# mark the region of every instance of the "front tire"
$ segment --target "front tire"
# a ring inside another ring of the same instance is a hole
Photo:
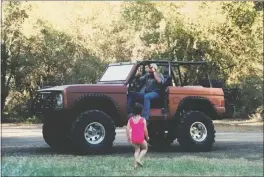
[[[102,152],[106,152],[111,149],[112,146],[115,139],[115,126],[113,121],[110,116],[105,113],[101,111],[95,110],[91,110],[85,112],[79,116],[73,124],[72,126],[70,138],[72,146],[76,152],[83,154],[88,153]]]
[[[42,130],[43,138],[48,145],[52,148],[56,150],[62,150],[67,149],[67,148],[69,145],[69,140],[68,133],[66,125],[63,124],[63,122],[59,122],[61,121],[54,119],[56,120],[46,119],[48,118],[44,119],[44,123],[42,127]]]
[[[190,111],[183,114],[182,122],[180,123],[179,128],[178,137],[178,141],[181,147],[186,151],[202,151],[200,152],[210,151],[214,142],[215,142],[215,131],[214,126],[211,119],[203,113],[198,111]]]

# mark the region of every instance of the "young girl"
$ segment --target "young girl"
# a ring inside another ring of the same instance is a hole
[[[128,122],[127,127],[127,137],[129,142],[131,142],[135,150],[134,157],[134,165],[135,169],[139,164],[141,167],[143,166],[141,162],[141,160],[146,153],[148,148],[148,147],[146,140],[149,140],[147,127],[146,122],[146,121],[141,115],[143,107],[140,103],[135,103],[134,107],[133,105],[133,110],[134,116],[131,117]]]

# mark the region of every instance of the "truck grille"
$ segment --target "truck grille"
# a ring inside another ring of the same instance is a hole
[[[45,110],[53,110],[56,106],[57,103],[56,96],[58,93],[54,92],[39,92],[36,96],[34,101],[33,102],[32,109],[33,109],[35,113],[41,113]]]

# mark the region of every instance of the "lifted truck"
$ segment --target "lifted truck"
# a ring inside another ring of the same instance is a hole
[[[164,147],[170,145],[176,138],[183,150],[190,151],[210,151],[215,140],[215,129],[212,120],[217,119],[221,119],[225,111],[224,98],[224,91],[220,88],[205,87],[194,85],[185,85],[187,80],[191,80],[199,76],[198,70],[190,70],[188,75],[185,66],[202,66],[206,70],[208,63],[204,61],[194,62],[162,61],[149,61],[143,61],[119,63],[109,64],[101,77],[96,84],[82,84],[58,86],[39,90],[33,103],[32,108],[36,114],[41,114],[43,118],[43,138],[50,147],[57,149],[63,149],[70,148],[80,153],[103,152],[110,150],[114,142],[116,133],[115,128],[124,126],[128,123],[127,104],[127,93],[140,90],[141,86],[135,76],[136,72],[140,67],[145,74],[145,66],[154,63],[158,65],[159,71],[167,81],[162,85],[161,98],[151,101],[150,120],[148,127],[150,139],[148,143],[155,147]],[[206,76],[211,87],[210,78],[206,71]]]

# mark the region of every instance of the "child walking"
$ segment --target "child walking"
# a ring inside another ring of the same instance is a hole
[[[133,110],[134,116],[131,117],[128,122],[127,127],[127,131],[126,129],[128,141],[131,143],[134,148],[135,152],[134,153],[134,168],[138,168],[137,167],[139,164],[142,168],[143,166],[141,160],[146,153],[148,149],[148,146],[146,141],[147,139],[148,142],[149,139],[146,121],[141,115],[143,108],[143,106],[139,103],[135,103],[133,107]]]

